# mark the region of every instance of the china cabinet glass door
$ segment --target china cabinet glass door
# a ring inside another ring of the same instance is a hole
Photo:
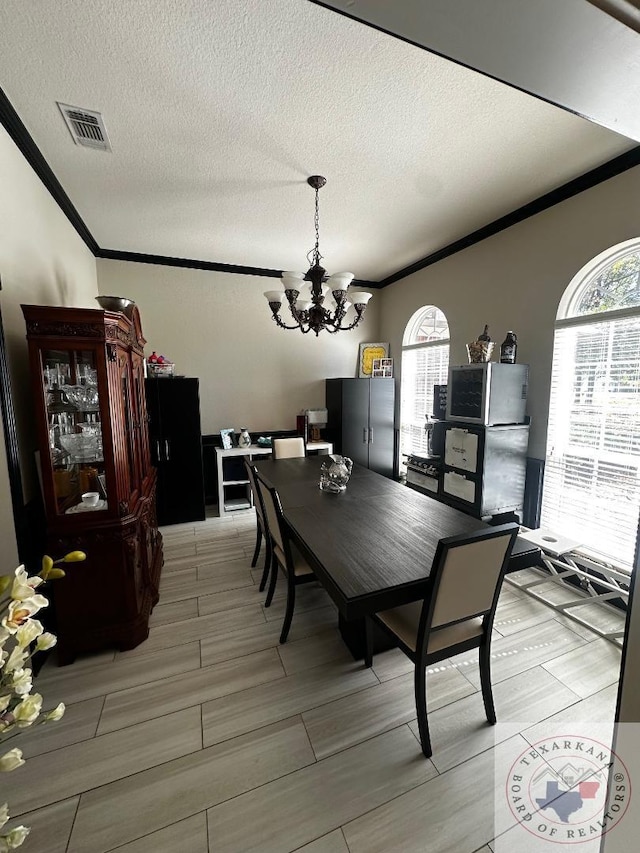
[[[101,394],[97,378],[96,354],[95,350],[69,349],[42,350],[42,366],[47,415],[49,459],[56,512],[62,514],[94,512],[107,509],[107,489],[102,436]]]

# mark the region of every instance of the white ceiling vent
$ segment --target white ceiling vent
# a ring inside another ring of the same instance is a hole
[[[111,151],[111,147],[101,114],[97,112],[57,102],[59,107],[68,128],[76,144],[105,151]]]

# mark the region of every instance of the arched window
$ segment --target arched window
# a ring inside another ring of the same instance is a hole
[[[541,524],[575,539],[607,560],[630,570],[633,564],[640,500],[640,240],[632,240],[599,256],[574,278],[561,300],[555,330],[553,365],[545,473]]]
[[[400,453],[427,455],[427,437],[425,431],[426,418],[433,413],[433,385],[446,383],[449,363],[449,329],[445,314],[435,306],[427,306],[418,310],[410,319],[405,330],[402,353],[401,406],[401,426]]]

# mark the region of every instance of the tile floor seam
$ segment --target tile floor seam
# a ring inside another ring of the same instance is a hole
[[[98,738],[98,730],[99,730],[105,708],[107,696],[106,692],[102,697],[102,703],[101,708],[99,713],[95,730],[93,737],[93,739]]]
[[[349,846],[344,833],[342,825],[341,827],[340,825],[339,829],[343,839],[345,846],[348,851],[351,851],[351,848]]]
[[[411,734],[416,737],[410,727],[410,722],[417,722],[417,718],[413,717],[412,719],[396,725],[392,725],[388,728],[379,729],[362,739],[341,747],[330,753],[319,758],[312,745],[312,749],[316,758],[316,762],[326,761],[335,757],[351,749],[359,747],[368,742],[376,739],[376,738],[405,727],[409,728]],[[305,711],[300,714],[306,730],[306,724],[304,717]]]
[[[80,802],[82,797],[82,793],[77,797],[77,801],[67,840],[65,847],[65,853],[68,853],[69,848],[73,831],[78,814],[80,806]]]
[[[312,743],[307,727],[304,717],[303,713],[300,713],[299,716],[306,735],[309,746],[313,754],[315,759],[315,763],[318,763],[319,760]]]

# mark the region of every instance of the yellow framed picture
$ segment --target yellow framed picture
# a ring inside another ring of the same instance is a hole
[[[368,378],[373,375],[373,363],[374,359],[387,359],[389,354],[389,343],[375,342],[377,343],[361,343],[359,346],[359,369],[358,376],[361,378],[365,377]]]

